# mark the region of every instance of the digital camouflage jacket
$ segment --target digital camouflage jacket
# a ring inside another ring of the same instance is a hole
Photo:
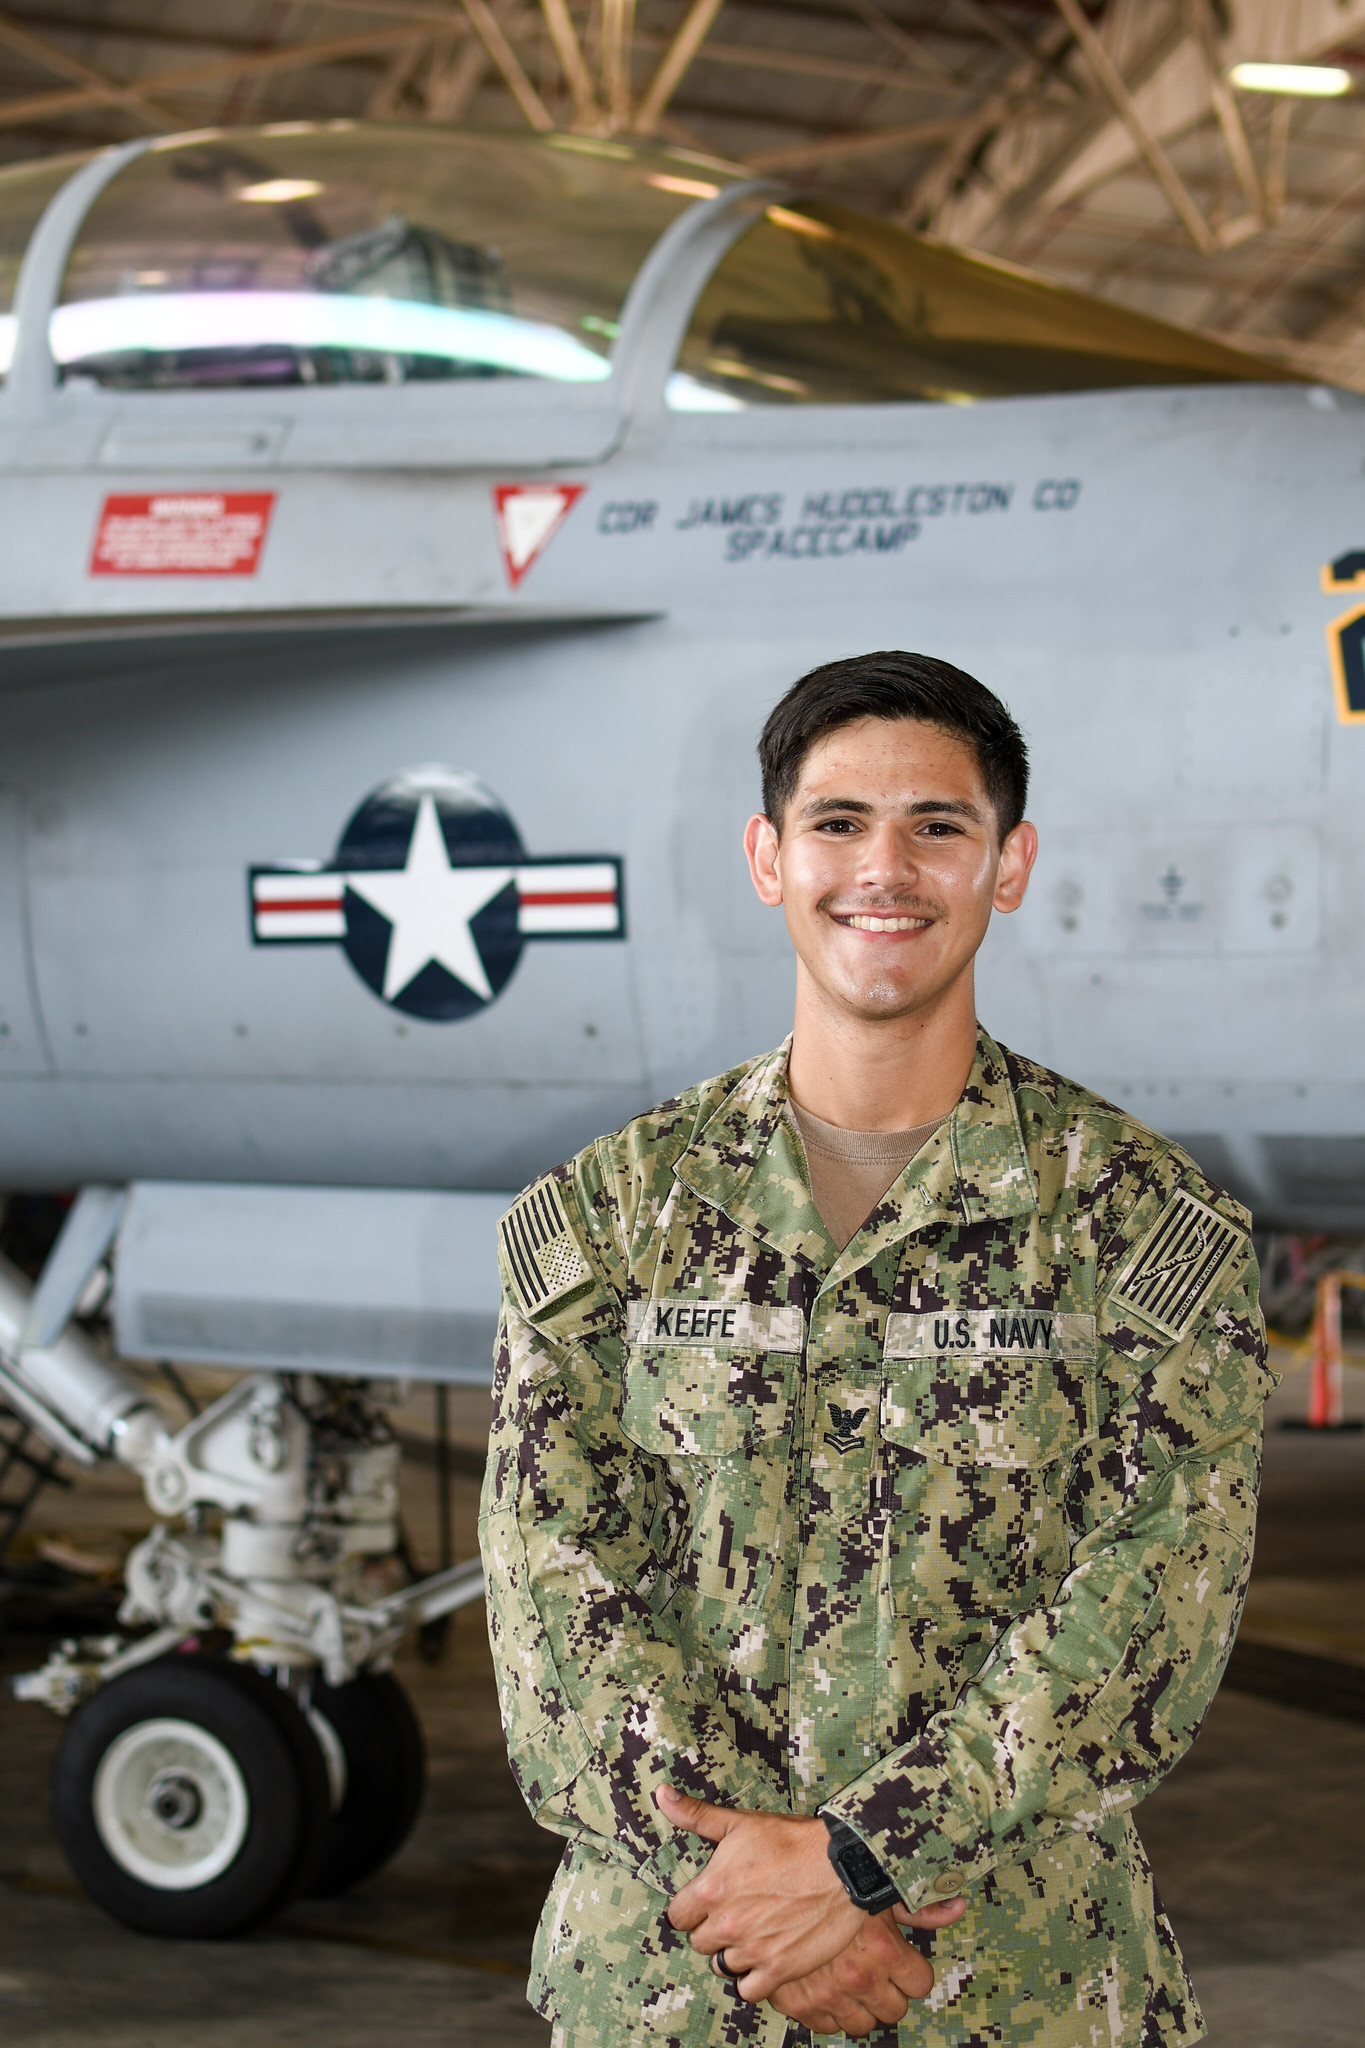
[[[666,1824],[652,1798],[662,1780],[719,1804],[839,1816],[869,1844],[912,1908],[962,1890],[967,1916],[931,1941],[935,1991],[875,2040],[885,2048],[1170,2048],[1199,2038],[1203,2024],[1129,1814],[1191,1742],[1228,1657],[1250,1564],[1266,1366],[1247,1216],[1177,1148],[1082,1089],[982,1036],[962,1101],[840,1254],[815,1212],[786,1102],[786,1048],[708,1082],[600,1140],[520,1196],[501,1228],[505,1299],[481,1529],[502,1710],[514,1770],[532,1813],[569,1842],[537,1935],[531,1994],[564,2048],[785,2043],[808,2038],[766,2006],[746,2007],[666,1921],[668,1897],[703,1866],[711,1846]]]

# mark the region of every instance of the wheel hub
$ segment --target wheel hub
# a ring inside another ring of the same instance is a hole
[[[250,1820],[250,1800],[241,1767],[223,1742],[192,1720],[167,1717],[141,1722],[123,1731],[103,1755],[93,1783],[93,1812],[99,1834],[110,1855],[135,1878],[159,1890],[182,1891],[209,1884],[232,1864],[246,1839]]]
[[[148,1788],[147,1805],[151,1815],[166,1828],[177,1831],[193,1827],[201,1817],[204,1805],[203,1795],[197,1782],[184,1771],[169,1770],[158,1773]]]

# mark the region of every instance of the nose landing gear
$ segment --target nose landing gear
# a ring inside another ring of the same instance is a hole
[[[321,1748],[298,1704],[278,1684],[250,1667],[217,1658],[178,1654],[129,1671],[100,1688],[75,1714],[58,1756],[53,1796],[58,1835],[75,1875],[110,1915],[143,1933],[186,1938],[224,1937],[244,1931],[316,1879],[334,1827],[328,1778]]]
[[[56,1765],[56,1826],[74,1873],[113,1917],[146,1933],[207,1939],[253,1926],[299,1892],[330,1897],[367,1877],[401,1846],[417,1813],[425,1775],[420,1733],[406,1698],[384,1668],[408,1630],[426,1628],[483,1594],[482,1568],[475,1559],[374,1598],[372,1566],[400,1554],[397,1517],[399,1448],[383,1405],[362,1382],[267,1372],[249,1374],[170,1436],[141,1392],[70,1332],[56,1348],[22,1353],[73,1412],[72,1426],[5,1361],[19,1353],[26,1299],[0,1268],[0,1384],[39,1415],[44,1433],[87,1464],[102,1450],[138,1470],[157,1516],[183,1518],[179,1531],[163,1518],[127,1557],[120,1624],[150,1634],[83,1638],[58,1644],[42,1667],[10,1680],[13,1694],[74,1716]],[[232,1659],[188,1650],[211,1631],[238,1645]]]
[[[179,1653],[138,1667],[103,1685],[75,1714],[55,1764],[54,1805],[58,1834],[75,1876],[113,1917],[143,1933],[184,1938],[221,1938],[243,1932],[295,1896],[332,1897],[360,1882],[396,1854],[417,1818],[426,1777],[421,1731],[405,1692],[390,1673],[364,1672],[337,1688],[311,1673],[297,1693],[251,1667],[218,1657]]]

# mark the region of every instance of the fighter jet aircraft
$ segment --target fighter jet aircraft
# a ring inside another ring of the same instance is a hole
[[[929,650],[976,672],[1009,701],[1032,740],[1042,857],[1028,905],[987,943],[980,1006],[990,1028],[1174,1133],[1267,1224],[1365,1229],[1365,1054],[1358,1019],[1365,936],[1355,910],[1365,749],[1365,419],[1359,397],[1306,385],[1255,359],[691,154],[575,135],[481,136],[330,123],[172,137],[0,173],[0,1176],[9,1188],[81,1190],[36,1290],[0,1289],[0,1399],[71,1458],[119,1457],[141,1473],[159,1525],[129,1560],[124,1635],[58,1652],[19,1690],[74,1715],[59,1772],[58,1824],[76,1870],[113,1913],[154,1932],[230,1933],[300,1886],[350,1883],[397,1846],[421,1782],[409,1712],[384,1667],[405,1627],[479,1593],[476,1567],[374,1600],[366,1563],[393,1549],[396,1459],[375,1381],[487,1378],[496,1299],[492,1225],[510,1190],[655,1099],[777,1041],[791,1006],[786,939],[750,894],[737,843],[756,798],[753,739],[781,689],[818,661],[886,645]],[[100,1265],[111,1267],[115,1352],[239,1368],[232,1391],[176,1435],[70,1319]],[[238,1661],[182,1653],[207,1627],[232,1632]],[[290,1799],[258,1797],[267,1764]]]

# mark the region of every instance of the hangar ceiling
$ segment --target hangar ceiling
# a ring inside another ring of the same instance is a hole
[[[0,160],[28,159],[158,131],[295,119],[386,118],[511,129],[565,127],[607,138],[650,135],[748,165],[894,220],[1273,356],[1305,372],[1365,390],[1365,0],[21,0],[0,10]],[[1228,84],[1229,68],[1245,59],[1338,65],[1359,80],[1342,98],[1247,93]]]

